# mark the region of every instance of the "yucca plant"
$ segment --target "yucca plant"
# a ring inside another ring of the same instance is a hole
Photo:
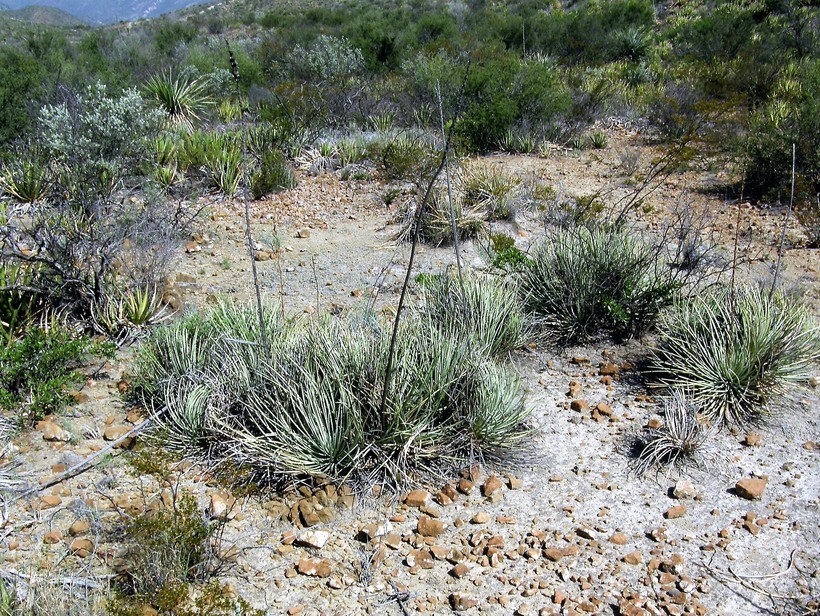
[[[528,333],[528,325],[512,283],[501,278],[468,276],[461,278],[447,274],[431,277],[424,289],[425,305],[420,309],[421,315],[443,330],[472,341],[476,352],[486,353],[490,357],[499,357],[526,344]]]
[[[464,206],[460,200],[454,200],[452,218],[447,192],[443,190],[433,190],[430,195],[420,222],[420,236],[426,242],[434,246],[446,245],[453,243],[453,234],[452,223],[454,218],[457,233],[459,240],[464,240],[482,237],[487,234],[488,230],[484,209],[475,207],[469,208]],[[414,201],[407,204],[397,217],[401,227],[395,238],[399,241],[408,241],[412,236],[416,209],[420,205]]]
[[[715,459],[710,443],[715,430],[699,422],[695,406],[688,401],[685,394],[679,390],[675,390],[669,398],[664,401],[664,420],[660,427],[649,429],[637,438],[633,446],[636,457],[634,464],[634,470],[640,477],[652,470],[659,472],[664,471],[668,472],[673,468],[683,468],[690,467],[703,468]]]
[[[161,322],[170,317],[162,301],[162,294],[156,286],[149,287],[136,287],[120,291],[116,291],[109,295],[102,301],[93,303],[92,307],[91,318],[95,328],[99,332],[120,339],[124,339],[132,337],[144,326]]]
[[[662,308],[671,303],[680,287],[680,283],[654,247],[644,241],[641,236],[625,228],[608,225],[595,225],[583,227],[560,229],[553,232],[530,252],[531,261],[520,272],[519,287],[525,309],[546,337],[561,343],[571,343],[607,336],[619,339],[640,335],[652,326]]]
[[[50,183],[50,173],[48,164],[44,161],[33,158],[23,158],[4,165],[0,170],[0,188],[18,202],[23,203],[35,203],[45,198],[48,194]]]
[[[29,290],[37,269],[27,264],[7,263],[0,263],[0,343],[9,344],[20,335],[23,330],[33,321],[42,306],[41,299]]]
[[[684,390],[697,409],[712,420],[721,424],[742,425],[762,420],[770,413],[773,401],[780,401],[788,392],[788,385],[808,379],[812,365],[820,358],[820,331],[808,308],[779,292],[772,293],[757,286],[742,286],[735,289],[715,288],[676,304],[675,308],[660,319],[658,326],[658,340],[652,354],[654,376],[659,384],[671,388]]]
[[[193,131],[194,123],[200,121],[200,114],[213,102],[207,93],[207,80],[199,78],[195,79],[180,76],[174,77],[170,69],[167,74],[161,73],[150,78],[144,86],[147,93],[153,97],[167,115],[169,122],[172,126],[181,128],[189,132]]]
[[[385,113],[375,114],[368,117],[368,124],[370,128],[378,133],[383,134],[390,132],[393,127],[395,119],[394,114],[389,112],[383,112]]]
[[[520,450],[529,433],[519,381],[477,350],[477,345],[445,327],[433,327],[428,319],[407,318],[398,331],[390,392],[382,403],[390,334],[371,313],[344,320],[330,318],[290,324],[271,316],[266,324],[269,349],[262,349],[255,310],[223,302],[205,314],[191,316],[155,333],[141,351],[136,389],[168,434],[170,443],[190,453],[195,450],[228,457],[255,470],[259,476],[275,481],[294,475],[323,475],[336,479],[374,476],[395,481],[433,468],[458,466],[475,456],[510,456]]]
[[[602,131],[593,131],[589,136],[588,141],[589,145],[595,149],[605,149],[608,144],[608,138],[606,134]]]
[[[512,218],[518,205],[522,203],[522,184],[520,179],[507,172],[499,166],[492,166],[484,164],[477,164],[460,169],[458,185],[465,206],[484,209],[487,213],[487,218],[491,220]]]
[[[227,139],[222,139],[206,152],[205,167],[210,183],[225,195],[230,196],[235,195],[242,177],[242,152],[236,144]]]

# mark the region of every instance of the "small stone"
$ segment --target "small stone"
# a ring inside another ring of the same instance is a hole
[[[90,540],[86,538],[77,538],[72,541],[68,549],[73,553],[82,558],[89,556],[95,549],[94,543]]]
[[[521,490],[523,487],[523,480],[520,479],[510,474],[507,474],[506,477],[508,481],[508,486],[510,490]]]
[[[589,528],[583,527],[576,529],[576,534],[580,537],[584,539],[590,540],[594,540],[595,536],[593,530]]]
[[[471,523],[480,525],[488,523],[491,517],[485,512],[477,512],[471,520]]]
[[[311,530],[300,534],[296,540],[296,545],[317,549],[323,548],[331,536],[330,532],[322,530]]]
[[[449,601],[453,611],[465,611],[473,608],[478,605],[478,601],[475,597],[463,592],[455,592],[450,595]]]
[[[90,529],[90,524],[85,520],[77,520],[72,523],[68,530],[68,534],[74,537],[81,535],[86,532]]]
[[[638,565],[643,563],[643,558],[642,554],[638,551],[632,551],[625,555],[622,560],[626,563],[630,565]]]
[[[556,562],[560,560],[565,554],[559,549],[555,548],[548,548],[543,550],[543,554],[546,558],[552,562]]]
[[[409,507],[419,508],[424,507],[430,503],[432,497],[430,493],[424,490],[413,490],[406,495],[404,500],[405,504]]]
[[[599,371],[599,375],[604,376],[615,376],[619,374],[620,369],[618,365],[611,363],[605,363],[600,364]]]
[[[54,495],[44,495],[37,501],[32,504],[32,508],[38,510],[43,510],[53,508],[58,506],[62,503],[62,499],[58,496]]]
[[[43,432],[43,440],[50,442],[69,442],[71,439],[71,434],[59,426],[51,420],[47,419],[39,422],[36,425],[36,429]]]
[[[625,545],[628,541],[627,535],[621,532],[617,532],[610,536],[609,541],[616,545]]]
[[[476,485],[471,481],[465,478],[463,478],[458,482],[457,487],[458,491],[466,495],[470,494]]]
[[[742,498],[750,500],[756,500],[761,498],[764,492],[767,482],[767,478],[744,478],[737,482],[735,486],[735,493]]]
[[[674,497],[680,500],[692,499],[695,495],[695,488],[691,481],[687,479],[681,479],[676,482],[672,493]]]
[[[457,564],[451,569],[449,573],[454,577],[458,579],[462,578],[468,574],[470,569],[469,565],[463,562]]]
[[[51,531],[45,533],[43,537],[43,543],[50,545],[56,544],[61,541],[63,536],[61,532],[57,530]]]
[[[410,551],[405,558],[406,563],[408,567],[419,567],[422,569],[432,569],[434,566],[434,560],[432,555],[427,549],[416,549]]]
[[[589,409],[589,405],[586,400],[580,399],[576,399],[571,401],[570,406],[570,410],[577,412],[584,412]]]
[[[443,533],[447,525],[442,521],[431,518],[428,516],[420,516],[417,525],[417,529],[419,534],[425,537],[437,537]]]
[[[310,238],[311,234],[309,229],[304,228],[299,230],[298,230],[295,235],[296,238],[302,239],[306,239]]]
[[[757,433],[751,432],[746,435],[743,442],[744,445],[750,447],[760,447],[762,442],[762,436]]]
[[[119,425],[121,426],[111,426],[105,429],[103,436],[104,440],[111,442],[116,441],[128,434],[133,428],[130,426]],[[136,437],[133,436],[123,439],[115,448],[124,449],[131,449],[134,445],[136,441]]]
[[[602,401],[597,404],[595,408],[602,415],[609,417],[611,417],[613,413],[611,406],[607,403]]]
[[[482,487],[482,492],[485,497],[491,497],[502,488],[503,484],[500,479],[496,476],[491,476],[487,478]]]
[[[681,517],[685,515],[687,511],[687,507],[684,505],[679,505],[669,508],[664,514],[665,519],[676,519]]]
[[[254,250],[253,256],[255,261],[259,262],[263,262],[268,261],[272,259],[272,254],[269,250],[264,250],[258,249],[260,250]]]
[[[232,510],[234,509],[235,499],[220,493],[215,493],[210,496],[209,510],[209,514],[212,519],[221,520],[225,521],[233,518],[237,514]]]
[[[326,578],[331,575],[331,566],[328,560],[324,559],[304,558],[299,561],[296,570],[303,575],[313,577]]]
[[[360,528],[359,532],[359,536],[363,538],[365,541],[369,541],[379,537],[384,536],[393,531],[393,525],[389,522],[385,522],[381,524],[371,523]]]

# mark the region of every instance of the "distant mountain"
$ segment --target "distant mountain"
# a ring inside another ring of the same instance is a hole
[[[32,5],[14,10],[4,4],[0,4],[0,11],[13,18],[32,23],[59,26],[65,26],[69,27],[85,25],[86,22],[59,8],[48,6]]]
[[[0,9],[5,8],[15,10],[36,5],[60,9],[88,23],[97,24],[115,23],[121,21],[130,21],[135,19],[156,17],[162,14],[183,9],[189,6],[206,2],[207,0],[36,0],[4,0],[0,5]]]

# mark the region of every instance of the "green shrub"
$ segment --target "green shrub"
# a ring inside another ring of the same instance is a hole
[[[236,599],[215,579],[205,584],[199,584],[219,574],[226,566],[218,554],[216,544],[220,539],[224,521],[208,521],[198,507],[196,498],[188,493],[175,494],[172,505],[140,514],[125,524],[122,538],[125,548],[122,567],[124,575],[108,606],[109,613],[115,616],[137,616],[150,607],[162,614],[173,614],[179,616],[201,616],[205,614],[213,616],[261,616],[262,612],[251,608],[242,598]]]
[[[389,180],[399,180],[420,181],[430,173],[434,168],[437,156],[433,145],[421,138],[403,133],[400,133],[381,144],[379,155],[384,177]]]
[[[172,444],[185,450],[231,456],[271,482],[296,474],[365,479],[380,476],[394,482],[435,467],[459,466],[474,455],[506,457],[517,453],[528,433],[519,382],[455,332],[432,326],[429,320],[406,317],[399,329],[389,393],[382,408],[381,400],[391,334],[371,314],[345,320],[331,319],[289,325],[268,314],[267,334],[270,350],[261,349],[255,311],[224,303],[212,310],[158,331],[144,349],[136,388],[149,406],[164,411],[156,413]]]
[[[563,229],[554,232],[531,252],[532,261],[520,273],[520,288],[525,308],[546,335],[561,342],[571,343],[610,335],[617,340],[641,334],[651,327],[662,308],[671,302],[680,285],[658,254],[657,250],[628,229],[609,226],[595,226]]]
[[[528,265],[530,261],[529,257],[515,246],[515,240],[502,233],[490,235],[490,251],[491,263],[493,267],[506,271],[519,271]]]
[[[19,336],[34,319],[38,311],[42,306],[42,299],[35,293],[31,292],[31,282],[34,277],[34,268],[27,264],[0,262],[0,344],[9,344]]]
[[[264,153],[261,158],[259,168],[252,179],[251,192],[254,199],[260,199],[267,195],[277,191],[295,188],[297,181],[293,171],[282,153],[277,150],[273,150]]]
[[[788,385],[808,378],[812,364],[820,358],[820,332],[807,308],[780,293],[771,293],[758,287],[749,287],[735,289],[717,288],[679,302],[671,312],[662,316],[658,326],[658,340],[652,356],[653,371],[658,382],[666,387],[683,390],[690,401],[699,411],[714,421],[725,424],[743,425],[766,418],[774,402],[780,401],[787,392]]]
[[[425,285],[425,302],[421,315],[443,331],[472,342],[475,350],[485,353],[490,357],[499,357],[521,347],[527,340],[527,323],[516,294],[510,282],[491,277],[465,277],[461,280],[455,276],[445,274],[434,278]]]
[[[501,167],[478,164],[462,168],[458,180],[458,189],[462,196],[464,207],[480,209],[487,211],[487,218],[491,220],[501,220],[513,218],[518,207],[523,201],[521,179],[505,171]]]
[[[82,365],[82,360],[89,354],[111,354],[111,346],[96,344],[65,329],[30,327],[23,336],[0,348],[0,406],[16,414],[20,423],[24,425],[32,423],[47,415],[59,412],[70,400],[67,390],[72,385],[82,382],[83,378],[75,370]]]

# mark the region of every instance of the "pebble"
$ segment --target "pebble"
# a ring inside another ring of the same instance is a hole
[[[745,478],[738,481],[735,486],[735,492],[740,497],[749,500],[757,500],[761,498],[765,490],[768,479],[764,477],[765,478]]]
[[[679,505],[669,508],[664,514],[665,519],[676,519],[684,516],[687,511],[687,507],[684,505]]]
[[[329,561],[325,559],[307,558],[302,558],[295,569],[302,575],[313,577],[326,578],[331,575],[331,566]]]

